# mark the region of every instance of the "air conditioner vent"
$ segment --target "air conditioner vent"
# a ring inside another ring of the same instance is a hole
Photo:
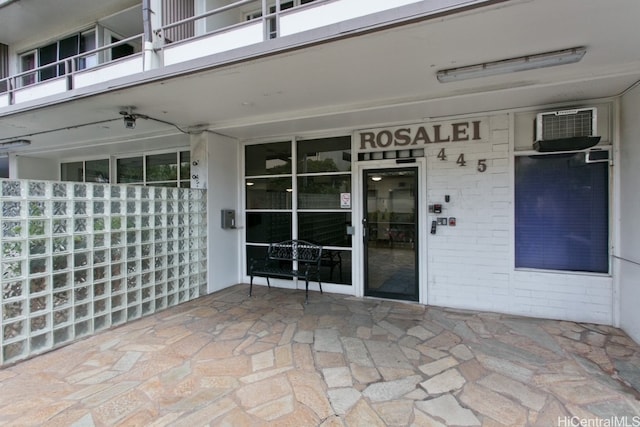
[[[599,142],[600,137],[596,136],[597,122],[597,112],[596,108],[583,108],[579,109],[546,112],[537,114],[536,121],[536,140],[533,148],[540,152],[567,151],[581,150],[592,147]]]
[[[596,135],[597,115],[595,108],[585,108],[581,109],[557,111],[541,113],[537,115],[536,124],[536,140],[552,140],[569,138],[594,136]]]

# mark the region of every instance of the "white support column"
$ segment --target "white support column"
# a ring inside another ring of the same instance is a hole
[[[147,18],[143,17],[143,22],[150,27],[150,34],[144,39],[144,69],[145,71],[161,67],[163,64],[161,49],[164,43],[163,35],[161,30],[162,24],[162,0],[146,0],[142,5],[148,5],[148,11],[143,7],[143,15],[148,13]]]
[[[214,292],[236,284],[240,282],[239,272],[240,248],[240,228],[225,229],[221,228],[221,210],[236,210],[236,224],[244,224],[243,220],[239,217],[239,204],[240,184],[238,180],[238,159],[240,151],[238,142],[234,139],[211,133],[204,132],[200,134],[191,135],[191,184],[193,188],[207,188],[208,256],[208,292]]]
[[[191,188],[195,188],[206,189],[208,182],[208,133],[202,133],[198,134],[190,135],[191,141]]]

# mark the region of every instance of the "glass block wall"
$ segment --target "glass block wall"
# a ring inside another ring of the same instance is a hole
[[[198,297],[206,289],[207,263],[206,190],[42,181],[0,180],[0,281],[1,285],[0,312],[2,331],[0,335],[0,365],[20,360],[103,330]]]

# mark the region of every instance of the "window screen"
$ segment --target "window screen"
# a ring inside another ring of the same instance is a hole
[[[583,153],[515,157],[515,267],[528,268],[607,273],[609,268],[608,248],[609,244],[608,226],[609,220],[608,163],[585,163]]]

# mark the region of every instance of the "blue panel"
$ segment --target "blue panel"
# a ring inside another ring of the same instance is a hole
[[[516,157],[515,168],[515,255],[516,267],[527,268],[607,273],[609,269],[609,193],[608,162],[585,164],[583,153],[540,156]]]

